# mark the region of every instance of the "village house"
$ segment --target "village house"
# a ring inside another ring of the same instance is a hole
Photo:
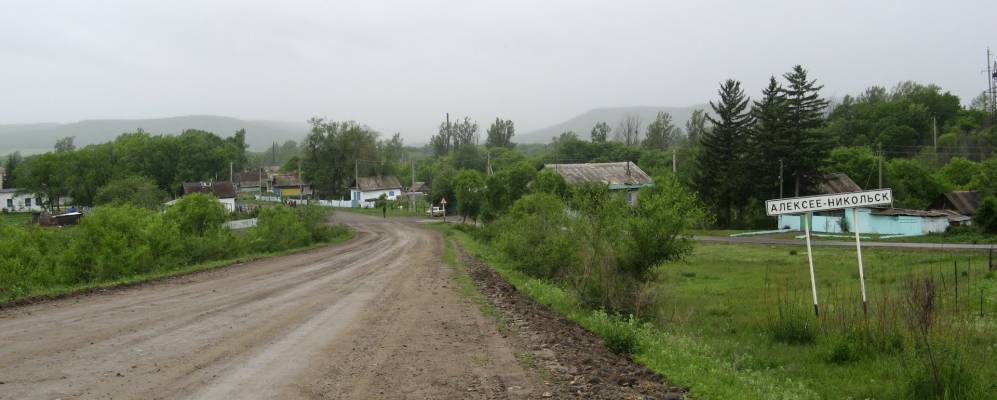
[[[235,210],[235,201],[237,194],[235,187],[229,182],[186,182],[182,184],[184,195],[196,193],[203,193],[212,195],[217,198],[220,203],[224,206],[227,211],[232,212]],[[175,200],[166,204],[168,205],[175,204]]]
[[[245,171],[235,174],[233,183],[236,187],[239,193],[262,193],[265,182],[268,179],[260,169],[255,171]]]
[[[937,211],[903,209],[887,207],[861,207],[856,210],[857,220],[853,216],[851,209],[814,212],[809,221],[812,232],[837,234],[849,232],[854,232],[854,227],[858,227],[860,232],[864,234],[900,235],[911,236],[945,232],[949,225],[949,219],[947,214]],[[856,192],[863,191],[848,175],[841,173],[827,174],[814,193],[808,195],[824,195]],[[802,231],[804,215],[779,215],[778,220],[778,228]]]
[[[945,213],[948,217],[950,224],[955,225],[972,225],[972,220],[981,202],[980,194],[976,191],[953,191],[941,194],[932,204],[930,209],[938,212]]]
[[[571,185],[591,183],[606,184],[611,191],[623,193],[630,204],[636,204],[639,190],[644,187],[653,186],[653,181],[651,177],[632,162],[625,162],[569,164],[545,164],[544,170],[554,171],[563,177],[567,183]]]
[[[300,179],[297,173],[287,173],[283,174],[274,174],[269,177],[268,189],[271,194],[281,199],[305,199],[310,197],[313,193],[311,186]]]
[[[354,207],[364,207],[366,203],[370,203],[375,201],[383,195],[389,200],[396,200],[403,192],[402,187],[396,176],[371,176],[369,177],[359,177],[353,184],[351,188],[351,200]]]

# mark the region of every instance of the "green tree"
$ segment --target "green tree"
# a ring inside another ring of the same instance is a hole
[[[487,178],[482,215],[484,221],[488,222],[493,220],[503,213],[517,200],[529,191],[529,185],[534,179],[537,173],[536,168],[525,162],[520,162],[497,172]]]
[[[382,171],[384,158],[378,149],[386,146],[378,140],[379,134],[367,127],[351,121],[345,122],[327,121],[320,118],[312,118],[309,122],[312,126],[310,131],[303,144],[303,157],[301,164],[303,179],[313,187],[317,197],[346,196],[349,192],[349,188],[353,183],[355,175],[364,176],[375,175]]]
[[[74,142],[75,137],[71,136],[61,138],[56,141],[54,148],[55,151],[60,153],[65,152],[70,152],[76,149]]]
[[[696,196],[685,190],[675,178],[670,176],[656,177],[654,186],[641,189],[638,200],[628,221],[629,240],[624,243],[630,247],[629,253],[631,259],[626,270],[641,282],[649,280],[654,267],[661,262],[679,260],[691,254],[693,249],[693,241],[686,231],[709,220],[709,215]]]
[[[957,188],[964,189],[969,188],[974,177],[978,174],[981,169],[980,164],[962,157],[954,157],[942,168],[941,173],[951,185]]]
[[[893,159],[886,163],[884,174],[885,184],[893,190],[894,204],[898,208],[921,209],[927,208],[931,202],[947,190],[944,181],[923,165],[913,160],[905,159]]]
[[[606,141],[611,130],[610,126],[604,121],[600,121],[594,125],[591,131],[591,142],[597,143]]]
[[[785,121],[788,115],[787,102],[783,90],[774,77],[770,77],[768,85],[762,92],[762,100],[753,102],[751,113],[755,123],[750,132],[749,144],[752,155],[748,160],[755,174],[755,185],[759,195],[766,197],[778,197],[780,184],[780,161],[794,151],[787,139],[786,125]],[[783,173],[783,179],[787,176]]]
[[[458,172],[453,178],[452,183],[456,201],[457,210],[465,222],[468,217],[476,220],[481,210],[483,197],[485,190],[485,184],[484,180],[479,172],[465,169]]]
[[[982,197],[997,196],[997,157],[993,157],[984,161],[979,164],[979,170],[972,179],[970,185],[971,188],[979,191]]]
[[[5,174],[3,188],[14,188],[18,187],[15,172],[18,166],[23,160],[23,158],[18,150],[15,152],[8,154],[4,162],[3,167]]]
[[[166,193],[159,188],[154,181],[146,177],[135,176],[131,177],[123,178],[113,180],[105,184],[98,189],[94,201],[94,205],[106,205],[111,204],[122,205],[126,204],[147,209],[158,210],[162,204],[162,200],[166,197]]]
[[[564,178],[559,174],[553,171],[545,169],[537,173],[530,188],[533,193],[548,193],[563,198],[567,197],[568,191],[567,183]]]
[[[205,236],[211,232],[220,229],[225,219],[226,212],[224,206],[213,196],[207,194],[195,193],[183,197],[165,211],[165,219],[176,223],[184,235]]]
[[[974,223],[984,232],[992,234],[997,234],[997,199],[993,196],[987,196],[983,201],[979,207],[975,216],[974,217]]]
[[[707,120],[705,111],[701,109],[697,109],[692,112],[689,120],[686,123],[686,132],[689,142],[694,144],[699,142],[699,140],[705,133],[707,129]]]
[[[878,159],[868,147],[836,147],[829,154],[828,160],[825,166],[825,171],[829,173],[845,173],[862,188],[870,188],[874,186],[876,182],[878,167]]]
[[[497,117],[495,121],[487,130],[486,147],[501,147],[512,148],[514,145],[511,140],[515,133],[514,123],[510,120],[503,120]]]
[[[681,134],[681,130],[673,125],[671,115],[665,112],[658,112],[653,122],[648,125],[646,136],[642,143],[645,148],[662,150],[668,148]]]
[[[714,114],[706,116],[714,128],[700,139],[702,147],[697,160],[699,172],[696,182],[704,200],[714,208],[720,224],[725,227],[732,222],[735,213],[733,209],[743,202],[748,181],[751,172],[745,168],[748,145],[747,139],[752,123],[752,117],[747,111],[749,100],[745,95],[738,81],[729,79],[721,85],[719,92],[720,98],[717,103],[709,102]]]
[[[785,126],[786,144],[793,150],[785,154],[785,170],[793,179],[795,195],[799,195],[803,190],[816,184],[820,178],[821,164],[830,148],[830,144],[823,133],[819,130],[824,124],[824,112],[828,102],[819,96],[819,91],[824,87],[809,78],[806,70],[798,64],[792,71],[783,75],[787,82],[782,91],[786,100],[785,107],[786,111]]]

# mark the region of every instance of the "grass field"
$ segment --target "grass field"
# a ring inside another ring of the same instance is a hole
[[[975,232],[961,232],[955,233],[932,234],[917,236],[904,236],[898,237],[890,235],[883,236],[878,234],[860,234],[863,241],[905,242],[916,243],[955,243],[978,244],[997,244],[997,235],[991,235]],[[691,234],[706,236],[728,236],[741,233],[752,232],[747,230],[694,230]],[[833,234],[813,233],[812,240],[854,240],[854,233],[843,233]],[[750,237],[759,237],[783,239],[796,239],[804,234],[799,231],[752,236]]]
[[[872,249],[864,250],[870,317],[863,322],[856,257],[853,249],[819,248],[813,253],[823,317],[819,323],[813,317],[806,255],[801,246],[698,244],[694,254],[685,261],[660,265],[660,279],[655,283],[656,305],[639,323],[581,307],[575,294],[560,286],[522,274],[499,253],[455,229],[450,235],[460,240],[471,253],[488,262],[521,291],[605,337],[629,330],[636,339],[634,358],[667,377],[674,384],[689,387],[695,399],[815,398],[835,399],[854,398],[918,398],[910,389],[923,380],[920,346],[901,336],[902,325],[892,326],[900,338],[897,350],[870,350],[851,342],[850,332],[865,332],[849,324],[888,326],[875,320],[900,315],[898,299],[915,277],[931,276],[938,286],[936,325],[951,327],[942,334],[963,346],[950,352],[960,357],[954,379],[967,379],[966,385],[992,393],[997,389],[997,364],[992,361],[997,354],[997,279],[986,269],[984,252],[939,252]],[[788,306],[798,311],[797,318],[815,332],[811,340],[796,344],[774,339],[773,333],[779,330],[780,310]],[[955,301],[955,279],[961,296]],[[980,398],[976,394],[952,398]]]
[[[31,220],[31,213],[0,213],[0,220],[4,223],[12,224],[17,225],[28,224]]]

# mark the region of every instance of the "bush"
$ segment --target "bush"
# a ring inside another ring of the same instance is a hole
[[[997,197],[993,196],[988,196],[982,203],[978,209],[973,221],[978,227],[981,230],[987,233],[997,233]]]
[[[55,261],[48,249],[54,247],[51,239],[43,233],[41,229],[36,227],[16,227],[0,222],[0,279],[0,300],[17,298],[28,294],[34,287],[57,283],[54,274]]]
[[[258,249],[266,251],[279,251],[307,245],[311,242],[311,234],[306,226],[295,212],[286,206],[267,207],[260,212],[254,233]]]
[[[81,222],[79,230],[69,245],[69,250],[64,254],[66,273],[72,283],[88,283],[110,281],[127,276],[147,273],[187,262],[186,254],[181,248],[180,229],[174,224],[164,220],[155,212],[129,205],[98,208]]]
[[[641,328],[639,323],[632,315],[627,318],[616,316],[610,316],[602,311],[596,311],[592,315],[589,321],[590,328],[603,339],[604,343],[609,350],[617,354],[634,354],[639,350],[640,330]]]
[[[97,191],[94,200],[95,204],[99,205],[116,204],[120,205],[127,204],[138,207],[156,210],[160,209],[162,201],[167,195],[156,184],[153,180],[145,177],[129,177],[111,181],[102,186]]]
[[[196,193],[181,198],[171,207],[167,209],[165,215],[167,220],[177,223],[182,233],[189,235],[203,236],[210,231],[221,229],[221,224],[225,221],[226,211],[223,205],[213,196],[205,194]]]
[[[529,194],[516,201],[508,213],[495,223],[493,229],[495,245],[519,265],[521,270],[532,276],[546,278],[553,277],[574,261],[578,242],[571,236],[569,226],[570,222],[567,216],[564,204],[555,196],[548,194]]]
[[[817,332],[815,318],[811,315],[810,310],[791,301],[787,297],[779,303],[778,312],[774,318],[770,318],[768,322],[769,326],[768,329],[774,340],[784,343],[793,344],[812,344],[815,340]]]

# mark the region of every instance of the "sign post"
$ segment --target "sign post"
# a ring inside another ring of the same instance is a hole
[[[852,209],[852,222],[856,244],[863,309],[864,313],[867,313],[867,299],[864,278],[864,270],[861,250],[860,235],[860,224],[858,218],[857,207],[888,206],[892,205],[892,189],[880,189],[870,191],[857,192],[767,200],[765,204],[767,215],[771,216],[803,214],[804,226],[815,315],[819,316],[819,310],[812,252],[811,235],[811,219],[814,212],[847,209]],[[846,214],[843,218],[847,218]]]
[[[815,280],[815,276],[812,252],[810,232],[810,228],[812,216],[812,213],[806,213],[803,218],[805,229],[805,234],[810,277],[812,289],[814,312],[815,310],[815,316],[819,316],[819,311],[818,298]]]
[[[854,224],[854,229],[858,262],[863,309],[864,314],[867,315],[867,301],[865,284],[864,279],[864,272],[861,248],[860,239],[860,225],[858,219],[857,208],[852,208],[852,224]]]
[[[443,198],[441,199],[441,203],[443,214],[443,221],[445,224],[446,220],[446,206],[447,202],[445,198]]]

